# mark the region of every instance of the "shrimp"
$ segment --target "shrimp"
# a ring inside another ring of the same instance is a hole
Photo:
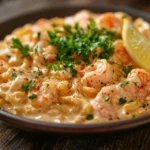
[[[22,86],[23,85],[27,85],[29,80],[28,79],[24,77],[19,76],[14,80],[13,81],[10,87],[9,92],[13,93],[14,92],[18,91],[22,91],[21,85]]]
[[[96,20],[97,23],[100,28],[105,28],[109,30],[113,30],[117,33],[120,34],[122,29],[122,20],[118,18],[115,14],[108,12],[109,13],[104,13],[104,14],[99,16]]]
[[[83,70],[84,74],[83,78],[81,80],[82,84],[90,87],[99,87],[104,85],[110,82],[112,78],[113,72],[113,71],[110,64],[108,63],[107,62],[107,61],[103,59],[104,60],[98,60],[91,65],[87,67]]]
[[[80,11],[74,15],[74,20],[77,22],[83,20],[90,20],[91,19],[93,14],[91,14],[93,13],[87,10],[83,10],[81,11]]]
[[[57,59],[56,58],[58,52],[56,48],[56,47],[49,45],[51,46],[49,46],[45,48],[43,48],[43,53],[44,57],[49,61],[47,62],[53,62]]]
[[[35,66],[39,68],[40,68],[44,65],[45,65],[44,57],[43,57],[41,52],[37,53],[39,54],[34,54],[32,55],[33,61],[33,66]]]
[[[119,88],[115,85],[111,85],[109,86],[103,87],[99,93],[97,95],[95,99],[91,101],[91,105],[92,104],[95,111],[95,114],[100,117],[105,118],[109,120],[113,119],[117,119],[117,109],[119,109],[119,108],[118,104],[117,106],[118,100],[120,97],[120,93],[123,97],[124,96],[126,95],[119,89],[121,88]]]
[[[129,84],[124,88],[125,90],[128,94],[128,95],[132,96],[131,95],[135,98],[140,100],[144,100],[146,97],[150,95],[150,73],[142,69],[136,69],[132,70],[130,74],[128,76],[128,80],[130,84]]]
[[[52,45],[46,47],[44,44],[45,43],[39,43],[33,48],[37,50],[37,54],[32,53],[34,54],[32,55],[33,59],[33,65],[39,67],[43,66],[43,64],[44,66],[46,61],[47,63],[50,62],[50,63],[55,62],[58,51],[57,50],[54,46],[50,46]]]
[[[56,72],[57,71],[52,70],[51,72],[52,78],[54,78],[58,80],[62,80],[60,81],[65,80],[70,80],[71,81],[72,80],[72,76],[71,73],[65,70],[60,70]]]
[[[40,90],[40,91],[44,97],[48,99],[48,100],[52,102],[56,102],[57,100],[57,92],[56,88],[57,82],[53,80],[47,80],[43,82],[41,87]]]
[[[46,81],[42,81],[38,83],[37,84],[39,88],[39,89],[34,88],[34,89],[29,92],[28,96],[32,95],[33,93],[37,95],[37,99],[36,97],[35,100],[31,102],[34,107],[45,107],[43,108],[50,106],[53,102],[57,102],[58,98],[57,86],[57,82],[55,80],[51,80],[47,79]]]
[[[33,24],[32,29],[33,32],[40,32],[38,31],[44,32],[45,30],[49,30],[51,28],[50,23],[51,22],[47,19],[39,19],[38,21]]]
[[[93,13],[87,10],[83,10],[79,12],[72,17],[66,17],[65,19],[65,23],[68,24],[72,25],[73,26],[77,21],[79,23],[80,27],[85,28],[88,26],[86,25],[90,23],[90,21],[94,15]]]
[[[116,41],[115,41],[113,45],[114,45],[114,47],[115,51],[114,49],[115,53],[114,54],[117,59],[117,61],[115,62],[123,64],[127,64],[132,61],[131,60],[131,59],[127,52],[125,48],[122,40],[118,40]]]
[[[124,98],[126,101],[126,103],[128,103],[132,100],[135,100],[142,104],[145,100],[146,98],[150,96],[150,73],[142,69],[133,69],[129,75],[128,76],[126,81],[124,81],[128,83],[127,84],[125,87],[121,87],[122,82],[116,85],[112,85],[104,87],[101,90],[97,95],[95,99],[91,101],[92,104],[96,114],[101,117],[103,118],[112,119],[116,119],[120,117],[121,115],[119,112],[123,105],[120,105],[119,102],[120,98]]]

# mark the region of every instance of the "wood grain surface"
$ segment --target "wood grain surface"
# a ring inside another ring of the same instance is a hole
[[[108,137],[93,136],[79,137],[52,135],[41,134],[31,133],[14,128],[5,124],[4,122],[0,121],[0,150],[48,150],[52,150],[50,149],[57,150],[99,150],[150,150],[150,127],[138,129],[138,130],[120,135],[116,135]],[[11,16],[12,15],[17,14],[31,10],[39,9],[48,5],[55,5],[63,3],[67,3],[69,5],[75,5],[95,3],[105,3],[103,2],[112,3],[118,5],[130,6],[150,13],[150,0],[93,0],[0,0],[0,17],[3,18],[6,14]]]
[[[150,148],[150,128],[143,128],[133,132],[128,132],[128,133],[116,136],[105,137],[105,138],[98,136],[80,137],[66,136],[39,134],[31,133],[17,129],[13,128],[12,127],[7,125],[2,122],[0,122],[0,150],[52,150],[50,149],[57,150],[149,150]]]

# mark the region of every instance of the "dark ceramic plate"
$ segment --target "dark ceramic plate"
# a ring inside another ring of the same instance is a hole
[[[83,134],[96,133],[103,134],[107,135],[105,134],[115,133],[123,131],[131,130],[141,127],[150,125],[150,115],[148,115],[134,119],[130,120],[115,122],[110,123],[92,124],[85,124],[81,125],[77,124],[60,124],[44,122],[33,120],[28,119],[11,114],[4,111],[0,110],[0,119],[14,126],[25,130],[32,131],[56,133],[66,133]],[[7,34],[17,27],[40,18],[49,18],[57,16],[66,16],[71,15],[80,10],[85,8],[99,13],[109,11],[123,11],[128,13],[135,18],[140,17],[141,17],[150,22],[150,15],[130,8],[121,8],[109,5],[94,5],[90,6],[60,6],[48,8],[46,8],[42,10],[34,12],[30,12],[26,14],[24,14],[20,16],[16,16],[12,18],[7,19],[4,23],[0,19],[0,30],[1,28],[0,39],[1,39]]]

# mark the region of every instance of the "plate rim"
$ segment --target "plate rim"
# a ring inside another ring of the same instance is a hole
[[[2,110],[0,110],[0,118],[5,122],[11,124],[11,123],[16,126],[22,129],[30,131],[38,131],[56,133],[84,133],[106,133],[110,134],[116,132],[116,133],[122,131],[130,130],[135,128],[135,129],[142,126],[146,126],[150,125],[150,114],[145,115],[143,116],[128,120],[124,120],[106,123],[85,124],[78,124],[60,123],[55,123],[43,121],[39,121],[15,115]],[[27,124],[27,126],[19,126],[23,124]],[[33,126],[37,125],[36,128]]]

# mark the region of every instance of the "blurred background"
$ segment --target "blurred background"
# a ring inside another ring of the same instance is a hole
[[[0,0],[0,19],[2,20],[7,16],[12,16],[16,14],[25,13],[23,12],[33,11],[39,9],[37,10],[47,7],[52,7],[56,5],[76,5],[89,4],[89,5],[94,3],[95,4],[100,4],[109,3],[119,6],[117,7],[122,6],[127,7],[127,6],[141,10],[145,11],[150,13],[150,0]]]
[[[6,14],[6,13],[10,13],[11,14],[17,12],[21,12],[30,10],[39,9],[41,8],[49,5],[50,6],[65,4],[70,5],[79,5],[83,4],[100,3],[109,3],[120,6],[120,5],[133,7],[141,10],[141,9],[150,13],[150,0],[0,0],[0,15],[2,16]]]

